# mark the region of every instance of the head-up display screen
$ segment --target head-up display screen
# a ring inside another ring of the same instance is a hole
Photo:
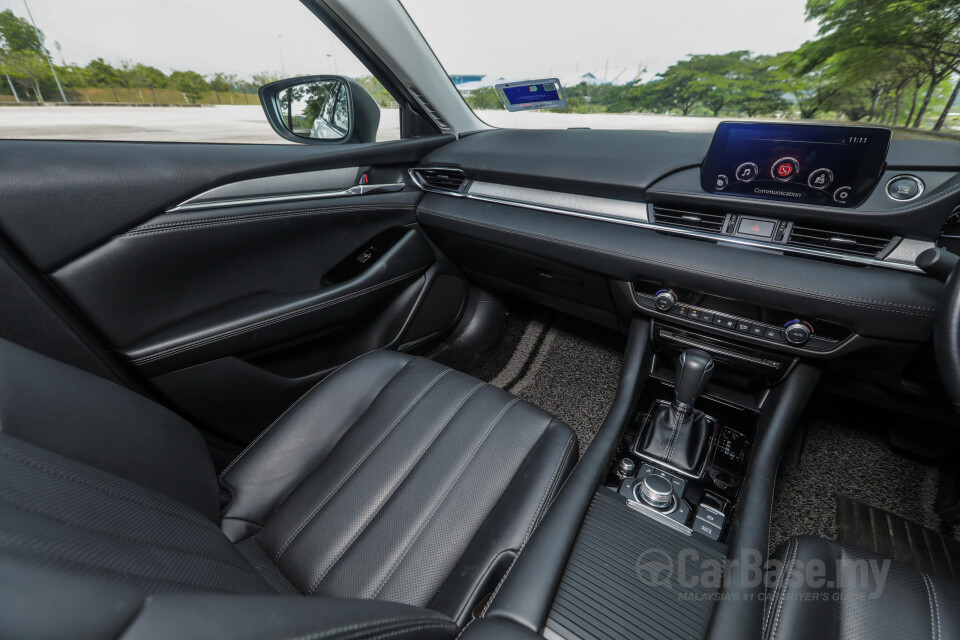
[[[884,165],[891,135],[888,129],[869,127],[725,122],[719,124],[701,171],[701,186],[707,192],[800,203],[845,207],[856,206],[867,197],[878,180]]]

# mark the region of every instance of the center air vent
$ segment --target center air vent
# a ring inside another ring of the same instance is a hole
[[[411,171],[415,179],[421,186],[430,190],[434,190],[446,192],[459,193],[463,192],[468,181],[466,176],[460,169],[430,168],[416,168]]]
[[[661,207],[654,207],[653,212],[655,222],[665,226],[686,228],[721,234],[727,215],[711,213],[685,211]]]
[[[824,250],[861,256],[875,257],[890,244],[893,236],[885,235],[865,235],[857,233],[841,232],[798,225],[794,225],[786,245],[806,248]]]

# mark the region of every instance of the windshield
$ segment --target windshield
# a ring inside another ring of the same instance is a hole
[[[442,12],[434,0],[402,0],[404,4],[468,105],[486,122],[496,127],[638,129],[711,131],[724,119],[850,122],[897,127],[896,137],[960,137],[960,108],[951,107],[957,95],[960,64],[960,0],[836,0],[782,1],[756,0],[641,2],[622,0],[527,2],[496,0],[445,2]],[[495,87],[498,83],[558,77],[566,95],[566,108],[515,112],[505,110]]]

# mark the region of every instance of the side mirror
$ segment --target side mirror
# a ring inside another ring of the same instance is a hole
[[[341,76],[304,76],[272,82],[259,88],[259,97],[267,118],[274,130],[284,138],[298,143],[319,144],[365,142],[375,142],[380,118],[380,109],[376,102],[362,86],[352,79]]]

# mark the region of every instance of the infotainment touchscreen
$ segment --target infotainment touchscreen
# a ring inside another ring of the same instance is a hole
[[[868,196],[880,177],[885,161],[891,133],[888,129],[870,127],[819,125],[724,122],[719,124],[701,171],[701,185],[706,192],[810,204],[844,207],[856,206]]]

